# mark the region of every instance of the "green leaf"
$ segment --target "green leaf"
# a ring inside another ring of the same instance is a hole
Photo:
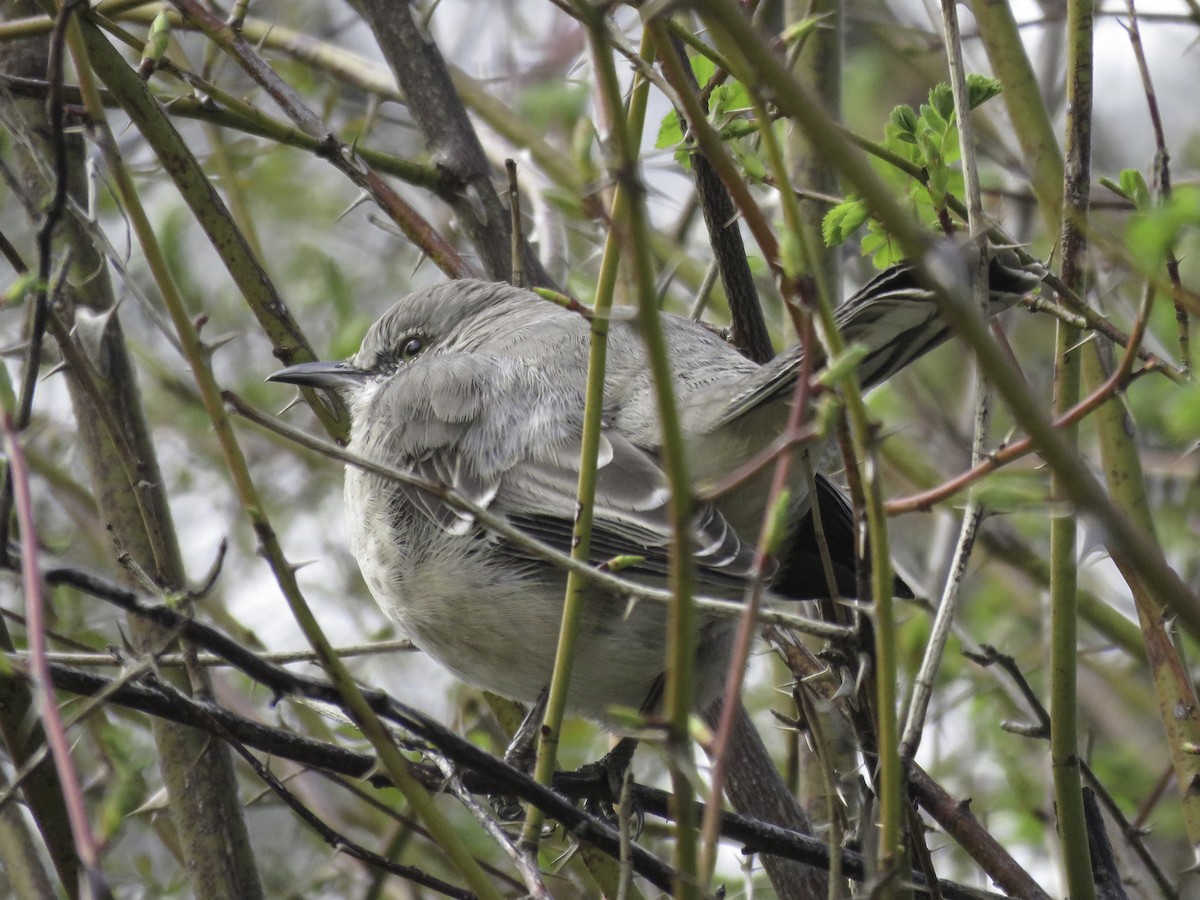
[[[1003,88],[1000,81],[992,77],[977,73],[969,73],[966,78],[967,82],[969,108],[974,109],[1003,92]]]
[[[166,11],[160,11],[155,17],[151,24],[143,50],[139,66],[139,72],[144,78],[149,76],[157,67],[164,57],[169,46],[171,34],[170,21]]]
[[[868,218],[868,210],[866,205],[860,198],[849,198],[835,206],[827,212],[822,222],[822,234],[826,245],[831,247],[840,245],[850,238]]]
[[[717,86],[710,94],[710,116],[714,118],[732,111],[740,111],[750,108],[752,104],[747,90],[742,83],[733,80]]]
[[[1106,176],[1100,176],[1099,181],[1100,185],[1106,188],[1119,197],[1132,202],[1132,198],[1127,194],[1122,186],[1112,179]]]
[[[1150,271],[1161,265],[1168,251],[1178,240],[1183,230],[1200,229],[1200,188],[1187,186],[1176,189],[1165,203],[1132,217],[1127,232],[1127,242],[1136,259],[1145,270]]]
[[[940,146],[941,146],[940,135],[936,135],[926,129],[918,135],[918,148],[921,154],[921,162],[927,167],[935,167],[941,164],[942,160]]]
[[[861,240],[861,249],[862,255],[870,257],[874,266],[879,270],[884,270],[900,262],[903,258],[903,253],[893,243],[890,236],[873,220],[868,223],[868,234]]]
[[[661,120],[655,144],[656,149],[669,149],[678,146],[683,140],[683,133],[679,118],[672,109]]]
[[[691,67],[694,75],[700,87],[704,88],[711,79],[716,71],[716,66],[714,62],[706,56],[700,54],[696,54],[691,57]]]
[[[1148,211],[1152,204],[1150,191],[1142,172],[1135,169],[1123,169],[1120,174],[1120,184],[1123,191],[1139,211]]]
[[[19,306],[23,304],[27,296],[34,294],[43,287],[37,274],[33,272],[27,272],[18,276],[0,298],[0,306],[7,308]]]
[[[889,122],[895,129],[896,136],[911,143],[915,143],[915,135],[918,124],[917,112],[910,105],[901,105],[894,108],[889,117]]]
[[[630,554],[625,554],[612,557],[603,564],[603,568],[611,573],[616,573],[626,569],[640,565],[645,562],[646,557]]]
[[[762,183],[765,179],[767,172],[767,166],[760,155],[744,140],[731,145],[732,154],[742,166],[746,176],[752,183]]]
[[[807,16],[787,27],[781,35],[781,40],[785,46],[789,46],[807,37],[811,32],[815,31],[818,25],[834,14],[831,12],[813,16]]]
[[[954,112],[954,102],[952,89],[949,84],[943,82],[934,86],[929,93],[929,104],[938,114],[943,121],[947,123],[951,120]]]
[[[934,107],[928,104],[922,104],[919,111],[919,123],[916,135],[919,143],[923,140],[940,143],[949,128],[949,124]]]

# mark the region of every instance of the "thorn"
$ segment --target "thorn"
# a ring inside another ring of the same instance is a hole
[[[212,590],[221,572],[228,547],[227,539],[223,536],[219,543],[216,556],[201,582],[187,592],[190,600],[203,600]]]
[[[167,793],[165,788],[156,791],[144,804],[126,815],[135,816],[143,813],[164,811],[170,808],[168,802]]]
[[[202,349],[206,356],[210,357],[218,350],[235,339],[241,337],[241,332],[235,331],[216,337],[211,341],[202,343]]]
[[[70,369],[69,364],[64,360],[62,360],[42,374],[40,381],[45,382],[54,375]]]
[[[468,185],[465,195],[469,207],[479,223],[484,225],[487,221],[487,212],[478,187],[473,183]]]
[[[639,602],[638,597],[631,596],[628,600],[625,611],[622,619],[627,621],[634,611]]]
[[[339,221],[351,212],[371,199],[369,194],[364,191],[359,194],[347,207],[342,213],[335,217],[335,221]]]
[[[803,677],[799,683],[802,684],[807,684],[819,681],[828,681],[833,672],[833,668],[827,665],[824,669]]]
[[[108,326],[116,310],[114,306],[98,314],[82,306],[76,308],[74,324],[70,334],[76,339],[88,360],[102,377],[107,378],[108,373],[107,358],[103,351],[103,343]]]
[[[303,403],[304,399],[303,395],[301,393],[297,392],[296,396],[275,415],[277,416],[281,416],[287,412],[292,408]]]
[[[115,658],[122,659],[128,657],[135,658],[139,655],[139,651],[133,646],[132,641],[128,638],[122,625],[119,622],[117,628],[120,641],[120,647],[110,645],[109,650]]]

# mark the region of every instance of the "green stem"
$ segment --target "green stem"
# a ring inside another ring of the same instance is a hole
[[[591,320],[591,337],[577,496],[577,516],[573,532],[572,558],[584,564],[589,562],[598,454],[603,430],[604,393],[610,311],[613,305],[621,256],[618,229],[614,228],[608,233],[601,262]],[[573,570],[568,576],[559,640],[538,747],[534,777],[541,784],[550,784],[554,771],[558,741],[565,712],[572,673],[578,624],[590,584]],[[640,77],[631,93],[628,110],[620,112],[635,146],[639,143],[645,120],[649,83]],[[537,807],[529,805],[521,840],[525,847],[536,847],[544,817]],[[628,191],[618,182],[612,199],[611,222],[623,223],[629,213]],[[644,39],[641,56],[650,63],[653,57],[652,45]],[[609,108],[620,108],[620,94],[618,90]],[[610,84],[603,82],[602,89],[611,88]]]
[[[1078,900],[1093,900],[1095,892],[1083,800],[1077,735],[1078,731],[1077,664],[1078,572],[1076,554],[1077,514],[1070,505],[1061,473],[1051,472],[1050,573],[1051,632],[1050,643],[1050,741],[1057,824],[1069,896]],[[1085,253],[1089,195],[1093,43],[1092,0],[1072,0],[1068,4],[1068,60],[1066,152],[1065,178],[1059,200],[1063,214],[1060,230],[1063,253],[1062,279],[1078,294],[1083,296],[1086,279],[1082,267]],[[1056,416],[1078,403],[1080,389],[1079,329],[1061,320],[1057,323],[1054,410]],[[1077,444],[1077,425],[1061,430],[1062,439],[1074,450]],[[1053,209],[1052,198],[1039,196],[1046,210]]]
[[[353,718],[379,754],[390,777],[460,873],[481,897],[499,900],[500,896],[458,835],[434,804],[432,798],[415,777],[387,731],[372,711],[355,682],[326,639],[299,588],[295,568],[285,558],[232,429],[221,394],[210,366],[210,351],[202,341],[172,275],[153,228],[111,132],[105,127],[98,129],[99,140],[123,206],[176,331],[219,442],[239,500],[259,540],[259,544],[296,619],[330,677],[345,698]],[[105,122],[96,93],[84,93],[94,122]]]
[[[663,465],[671,495],[670,516],[674,532],[669,575],[672,600],[668,613],[667,657],[664,711],[667,719],[666,751],[673,785],[673,811],[676,821],[675,865],[678,872],[673,894],[677,900],[690,900],[699,896],[695,794],[689,777],[691,757],[689,720],[694,708],[693,690],[695,661],[694,561],[692,556],[691,527],[692,496],[667,344],[660,324],[644,196],[645,190],[638,173],[638,144],[632,131],[626,125],[620,102],[619,82],[609,47],[607,25],[600,11],[588,7],[585,15],[594,51],[597,77],[608,108],[617,167],[616,182],[629,199],[626,221],[613,223],[628,259],[632,260],[641,329],[655,391],[658,419],[661,431]]]
[[[877,723],[879,747],[880,836],[879,851],[881,866],[886,870],[897,864],[902,855],[903,774],[898,753],[896,626],[892,601],[892,573],[882,487],[874,461],[873,430],[856,378],[852,376],[840,385],[851,425],[852,444],[858,465],[863,466],[864,499],[871,560],[873,617],[875,627]],[[747,81],[771,87],[776,94],[781,85],[795,83],[790,74],[769,51],[762,51],[771,58],[768,72],[761,69],[756,36],[739,10],[719,0],[703,5],[722,27],[710,28],[713,36],[724,35],[725,41],[718,40],[719,47],[732,60],[741,60],[740,70],[753,70],[758,77]],[[821,334],[831,359],[844,349],[825,290],[819,292],[826,299],[818,304]],[[857,165],[842,160],[843,172],[862,186],[877,180],[861,158],[854,154]],[[893,208],[897,222],[908,220],[881,184],[878,191],[862,191],[872,205]],[[826,121],[813,97],[803,96],[810,105],[804,117]],[[808,133],[820,152],[826,149]],[[803,231],[797,231],[794,239],[803,242]],[[831,130],[827,132],[836,143],[840,140]],[[845,153],[852,152],[848,145],[840,148]],[[787,190],[780,193],[795,202]]]
[[[985,51],[997,77],[1005,85],[1002,97],[1014,126],[1013,132],[1021,147],[1023,163],[1029,167],[1032,188],[1049,231],[1053,233],[1059,229],[1062,212],[1063,158],[1049,112],[1043,100],[1036,74],[1028,57],[1011,5],[993,0],[975,0],[970,4]]]
[[[1060,472],[1070,500],[1098,520],[1105,533],[1108,548],[1118,563],[1137,573],[1161,603],[1174,613],[1192,636],[1200,640],[1200,601],[1165,560],[1162,550],[1139,529],[1113,503],[1077,453],[1063,441],[1015,365],[993,339],[977,310],[958,292],[946,287],[928,265],[929,236],[900,204],[862,156],[833,125],[805,86],[796,81],[746,18],[743,10],[732,0],[696,0],[713,33],[724,32],[732,44],[745,49],[748,69],[738,73],[746,82],[769,85],[782,111],[794,119],[816,149],[837,165],[845,179],[859,192],[932,289],[941,314],[977,356],[982,370],[993,380],[1017,422],[1030,436],[1050,468]]]

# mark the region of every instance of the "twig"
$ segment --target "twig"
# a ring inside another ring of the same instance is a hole
[[[363,690],[363,697],[373,711],[438,749],[456,764],[500,780],[503,789],[527,802],[537,804],[548,815],[560,821],[579,838],[596,844],[601,850],[614,856],[620,853],[618,834],[526,776],[464,739],[430,717],[378,690]],[[163,627],[178,629],[181,636],[228,660],[238,670],[274,691],[278,696],[297,695],[345,709],[348,703],[337,688],[325,681],[288,670],[267,661],[210,626],[185,617],[167,607],[148,605],[134,594],[95,577],[70,569],[51,569],[44,574],[47,584],[73,586]],[[634,847],[637,872],[662,888],[671,884],[670,869],[641,848]],[[177,720],[170,706],[186,699],[171,690],[166,704],[159,705],[142,695],[142,700],[151,704],[153,713]],[[104,684],[105,680],[59,666],[57,674],[69,673],[75,683]],[[199,704],[205,709],[215,709],[211,704]]]
[[[108,690],[114,702],[229,739],[230,735],[250,747],[307,765],[371,781],[380,787],[389,783],[379,771],[374,757],[245,719],[214,704],[187,697],[164,683],[115,685],[113,681],[58,664],[51,669],[55,688],[91,695]],[[450,761],[472,773],[465,785],[475,792],[506,790],[526,801],[539,804],[577,838],[595,843],[603,852],[616,856],[621,852],[619,837],[558,795],[576,796],[590,788],[569,772],[556,777],[553,793],[425,715],[374,689],[366,694],[378,711],[435,748]],[[178,633],[182,637],[222,657],[247,676],[271,689],[278,696],[300,696],[344,709],[344,700],[331,684],[275,666],[217,630],[161,605],[149,605],[124,588],[72,569],[55,569],[45,572],[46,584],[71,586]],[[818,866],[828,866],[829,845],[810,837],[731,813],[722,814],[722,833],[758,852],[772,853]],[[635,844],[630,849],[635,872],[661,887],[670,883],[669,870]],[[669,798],[663,792],[635,785],[634,795],[647,813],[665,816]],[[847,876],[863,878],[862,856],[843,852]],[[941,882],[945,897],[980,897],[978,893],[964,892],[948,882]],[[424,779],[431,787],[443,782],[439,776]],[[26,667],[18,661],[13,667],[24,673]]]
[[[479,823],[484,830],[510,859],[520,873],[529,896],[538,900],[550,900],[551,894],[547,889],[537,863],[536,853],[531,853],[516,845],[493,816],[488,813],[465,786],[450,761],[435,752],[425,754],[445,777],[447,787]]]
[[[359,0],[357,8],[374,33],[387,60],[404,92],[406,106],[423,131],[447,189],[445,195],[472,243],[488,276],[499,281],[512,271],[510,219],[493,186],[491,169],[440,50],[418,18],[421,14],[412,0]],[[521,242],[522,267],[531,285],[557,288],[527,243]],[[198,0],[174,0],[179,7],[200,7]]]
[[[468,513],[484,527],[541,559],[567,571],[577,573],[596,586],[620,598],[670,604],[672,596],[671,591],[653,589],[629,582],[574,559],[515,528],[508,521],[461,497],[442,484],[427,481],[394,468],[377,463],[278,422],[248,404],[233,392],[225,391],[223,397],[236,413],[257,425],[305,448],[356,466],[381,477],[431,493],[451,507]],[[766,610],[759,613],[759,622],[766,624],[776,624],[836,641],[853,640],[853,630],[812,619]],[[740,603],[697,596],[697,607],[715,615],[736,618],[743,611]]]
[[[448,242],[370,166],[355,155],[352,148],[342,143],[288,84],[280,78],[245,39],[196,0],[171,0],[182,14],[200,27],[209,38],[237,61],[247,73],[259,84],[302,131],[321,142],[322,148],[318,153],[359,187],[367,191],[412,242],[422,249],[445,272],[455,278],[471,277],[475,274]]]
[[[47,660],[56,664],[87,667],[124,667],[128,662],[118,653],[51,653],[46,654]],[[416,651],[416,647],[407,638],[334,648],[340,658],[370,656],[388,653]],[[261,652],[260,656],[265,660],[282,665],[298,663],[314,663],[318,661],[316,653],[310,650]],[[158,667],[175,667],[185,665],[184,654],[166,653],[156,656],[155,662]],[[227,666],[227,661],[221,657],[209,654],[200,654],[194,660],[196,664],[208,667]],[[20,652],[5,655],[15,661],[27,661],[27,655]]]
[[[1154,879],[1165,897],[1172,898],[1179,896],[1179,891],[1150,852],[1143,839],[1143,831],[1130,822],[1112,796],[1088,764],[1081,761],[1081,772],[1090,787],[1101,799],[1109,813],[1121,827],[1122,835]],[[963,653],[971,660],[982,666],[999,665],[1015,685],[1037,723],[1031,735],[1043,740],[1047,739],[1050,733],[1050,715],[1012,656],[999,652],[995,647],[986,644],[981,646],[979,653]]]
[[[694,149],[690,154],[693,175],[714,258],[730,307],[733,343],[749,358],[761,364],[772,358],[774,353],[738,225],[737,213],[729,192],[714,167],[702,152]],[[684,46],[676,31],[671,31],[669,41],[659,45],[659,51],[673,56],[679,64],[664,68],[664,72],[679,93],[698,94],[699,88]],[[708,109],[707,100],[701,97],[697,101],[702,112],[706,114]],[[676,115],[683,127],[687,125],[686,114],[677,110]]]
[[[1143,86],[1155,141],[1155,169],[1163,200],[1169,201],[1172,193],[1169,155],[1166,143],[1164,125],[1141,39],[1138,23],[1138,14],[1134,0],[1126,0],[1129,18],[1127,29]],[[1166,248],[1166,267],[1169,279],[1177,295],[1174,301],[1182,372],[1186,376],[1190,374],[1192,366],[1191,361],[1188,311],[1179,299],[1178,294],[1182,289],[1178,260],[1175,255],[1173,245]]]
[[[79,0],[63,3],[55,19],[49,42],[47,64],[49,88],[46,99],[46,116],[50,131],[50,151],[53,164],[53,190],[46,204],[36,236],[38,271],[20,392],[13,418],[13,426],[19,433],[27,427],[31,416],[35,389],[40,375],[41,351],[46,319],[49,312],[49,295],[53,262],[53,240],[55,231],[65,212],[68,201],[69,177],[64,122],[63,85],[63,63],[65,36],[72,15],[79,5]],[[6,468],[0,491],[0,559],[6,558],[14,488],[11,471]]]
[[[935,504],[950,497],[991,472],[1039,448],[1032,437],[1026,437],[1005,446],[993,452],[976,466],[938,486],[922,492],[890,501],[885,506],[889,516],[918,511],[927,511]],[[1054,429],[1068,428],[1099,407],[1126,386],[1133,374],[1122,376],[1124,365],[1088,396],[1050,424]]]
[[[971,497],[965,510],[951,568],[942,591],[930,635],[913,687],[913,694],[900,746],[900,755],[907,765],[914,759],[919,746],[936,678],[950,633],[968,563],[986,510],[977,497]],[[971,282],[973,297],[985,317],[989,301],[989,276],[988,238],[984,225],[981,193],[957,10],[953,0],[942,0],[940,5],[945,43],[947,51],[968,207],[968,229],[976,248]],[[990,438],[991,396],[985,377],[976,369],[971,465],[978,465],[985,457]],[[924,848],[922,836],[914,834],[909,838]]]
[[[399,863],[378,854],[349,839],[326,824],[324,820],[307,807],[263,764],[251,753],[243,743],[224,731],[219,722],[214,719],[212,727],[237,752],[256,774],[283,802],[297,817],[319,835],[330,847],[370,866],[457,900],[475,900],[476,895],[435,877],[416,867]]]
[[[96,843],[88,819],[88,813],[64,728],[54,697],[49,667],[46,658],[44,603],[38,553],[38,539],[33,516],[33,504],[29,489],[28,474],[16,426],[9,409],[4,409],[2,419],[8,468],[12,475],[13,494],[21,532],[21,572],[27,615],[33,689],[37,707],[59,778],[77,853],[94,897],[111,897],[111,892],[100,864]],[[69,9],[62,14],[63,21],[69,16]]]
[[[510,283],[518,287],[525,287],[522,248],[524,240],[522,230],[520,195],[517,166],[515,161],[510,158],[505,160],[508,183],[508,194],[511,219],[511,272]]]

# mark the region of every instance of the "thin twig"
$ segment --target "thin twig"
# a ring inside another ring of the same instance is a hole
[[[355,155],[353,148],[342,143],[328,126],[306,105],[300,97],[261,57],[249,43],[197,0],[171,0],[181,13],[199,26],[209,38],[237,61],[251,78],[259,84],[302,131],[321,142],[322,148],[318,153],[359,187],[367,191],[411,241],[423,250],[445,272],[455,278],[473,277],[475,273],[448,242],[369,165]]]
[[[46,99],[46,117],[50,131],[50,151],[53,164],[53,189],[44,210],[36,236],[38,268],[20,392],[13,418],[13,425],[19,433],[28,426],[32,412],[34,393],[40,374],[41,350],[50,301],[49,295],[53,262],[54,233],[66,210],[68,202],[69,176],[64,121],[63,86],[63,62],[66,31],[73,13],[80,4],[80,0],[71,0],[62,5],[55,19],[48,47],[47,70],[49,88]],[[6,468],[0,491],[0,560],[7,556],[9,522],[13,499],[12,473]]]
[[[382,465],[282,424],[251,406],[231,391],[222,393],[226,401],[238,415],[305,448],[356,466],[381,477],[428,492],[455,509],[468,513],[484,527],[541,559],[570,572],[576,572],[596,586],[619,598],[669,604],[672,597],[671,591],[653,589],[624,580],[581,562],[531,537],[513,526],[505,519],[459,496],[443,484],[427,481],[392,467]],[[836,641],[853,640],[854,632],[850,629],[799,616],[764,610],[759,613],[759,622],[766,624],[776,624]],[[697,606],[714,615],[736,618],[742,611],[741,603],[702,597],[696,597]]]
[[[332,848],[372,867],[396,876],[455,900],[475,900],[476,895],[435,877],[416,867],[396,862],[366,848],[330,827],[323,818],[312,811],[273,774],[268,767],[258,760],[243,743],[225,731],[214,718],[213,729],[225,739],[269,788],[299,819],[315,832]]]
[[[975,247],[971,277],[972,295],[982,314],[986,317],[989,303],[989,255],[964,59],[956,4],[951,0],[942,0],[940,6],[945,46],[947,51],[967,202],[968,230]],[[943,588],[931,631],[913,687],[913,693],[900,745],[900,755],[907,765],[914,759],[919,746],[936,678],[950,633],[968,563],[985,511],[979,497],[971,496],[964,513],[950,571]],[[972,433],[971,462],[974,467],[985,459],[990,439],[991,393],[984,375],[976,368],[974,396],[974,425]],[[913,843],[925,847],[920,835],[909,835]]]
[[[1164,202],[1169,202],[1172,194],[1169,153],[1167,148],[1164,125],[1141,39],[1138,23],[1138,14],[1134,0],[1126,0],[1129,18],[1127,29],[1141,78],[1155,142],[1155,172]],[[1177,294],[1174,303],[1179,340],[1181,370],[1185,376],[1190,374],[1192,366],[1191,361],[1188,310],[1177,297],[1182,288],[1179,265],[1173,246],[1167,246],[1166,251],[1166,267],[1169,279]]]
[[[508,183],[508,195],[511,218],[511,270],[510,283],[518,287],[525,287],[522,248],[524,240],[522,230],[520,195],[517,166],[515,161],[510,158],[505,160]]]
[[[126,666],[129,662],[118,653],[52,653],[46,653],[47,661],[57,664],[74,666],[108,668]],[[340,658],[362,657],[391,653],[417,651],[416,647],[407,638],[334,648]],[[278,664],[311,663],[319,662],[316,653],[310,650],[261,652],[260,656],[265,660]],[[155,657],[156,666],[167,668],[182,666],[186,661],[182,653],[165,653]],[[222,667],[229,664],[221,657],[209,654],[200,654],[195,659],[196,664],[208,667]],[[28,661],[27,653],[15,652],[4,656],[15,661]]]
[[[59,778],[77,852],[94,896],[111,898],[111,892],[100,864],[96,842],[91,829],[81,786],[51,687],[53,683],[45,656],[46,650],[44,604],[38,549],[38,538],[33,516],[33,503],[29,488],[28,474],[17,428],[9,410],[3,410],[2,422],[8,467],[12,474],[13,495],[21,533],[21,572],[27,615],[33,691],[43,727]]]
[[[1143,830],[1130,822],[1113,797],[1086,761],[1081,761],[1081,772],[1088,784],[1098,795],[1113,818],[1121,828],[1123,836],[1153,878],[1165,897],[1174,898],[1179,896],[1179,889],[1171,880],[1145,844]],[[1037,691],[1033,689],[1013,657],[985,644],[980,649],[978,653],[964,653],[968,658],[982,666],[998,665],[1015,685],[1037,723],[1030,735],[1043,740],[1049,739],[1051,724],[1050,714],[1042,704]]]

